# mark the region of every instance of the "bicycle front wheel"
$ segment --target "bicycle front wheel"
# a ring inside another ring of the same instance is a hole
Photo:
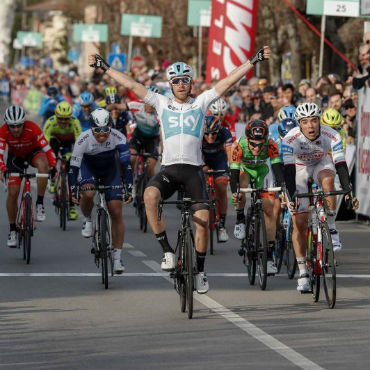
[[[309,230],[308,235],[308,257],[307,255],[308,260],[310,280],[310,285],[312,296],[313,302],[318,302],[320,294],[320,274],[317,268],[317,262],[316,258],[317,252],[317,244],[316,239],[313,238],[312,230]]]
[[[68,201],[67,196],[68,198],[67,185],[66,174],[62,172],[61,176],[60,201],[60,214],[59,212],[60,220],[60,226],[63,231],[67,230],[66,229],[67,218],[68,208]]]
[[[144,199],[144,192],[148,182],[148,178],[145,176],[143,179],[141,186],[141,197],[140,195],[142,202],[142,221],[141,219],[142,229],[145,234],[147,231],[147,227],[148,223],[145,206]]]
[[[215,232],[216,212],[215,207],[212,203],[210,210],[209,218],[210,216],[209,223],[210,241],[210,254],[213,255],[214,253],[214,236]]]
[[[98,236],[100,255],[101,261],[101,265],[102,281],[104,285],[105,289],[108,289],[108,242],[109,238],[107,238],[108,226],[108,214],[103,210],[98,210],[98,217],[99,227]]]
[[[250,285],[254,285],[255,281],[256,271],[256,254],[254,246],[254,238],[255,222],[251,220],[251,208],[249,208],[247,212],[246,225],[246,239],[243,241],[244,245],[244,250],[247,256],[244,256],[244,262],[247,268],[248,278]]]
[[[324,290],[327,302],[329,308],[334,308],[336,301],[336,264],[332,241],[330,231],[327,223],[322,222],[320,225],[322,236],[322,270],[323,282]]]
[[[194,271],[193,267],[194,255],[194,249],[193,240],[190,229],[187,229],[185,233],[184,239],[185,257],[185,264],[183,268],[186,272],[186,276],[185,280],[186,284],[186,298],[188,313],[188,318],[191,319],[193,315],[193,302],[194,280]]]
[[[30,263],[31,253],[31,238],[33,229],[32,212],[32,199],[30,195],[26,193],[25,198],[25,225],[23,225],[24,229],[23,242],[24,257],[28,265]]]
[[[256,236],[257,258],[257,268],[259,280],[259,285],[261,290],[266,290],[267,280],[267,237],[264,217],[264,213],[261,209],[258,214],[258,218],[256,222]]]
[[[277,240],[276,247],[276,258],[275,256],[277,268],[277,273],[280,273],[281,268],[283,261],[286,245],[286,237],[284,228],[280,222],[277,232],[276,242]]]
[[[287,274],[289,279],[293,279],[294,276],[297,268],[297,262],[292,240],[292,236],[293,226],[291,222],[290,223],[287,230],[286,241],[286,262]]]

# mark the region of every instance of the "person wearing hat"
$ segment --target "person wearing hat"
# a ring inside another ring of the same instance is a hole
[[[357,124],[356,113],[356,107],[352,99],[349,99],[344,102],[343,107],[343,108],[345,112],[345,121],[343,127],[343,128],[346,132],[347,136],[347,143],[349,144],[353,144],[355,143],[356,133]]]

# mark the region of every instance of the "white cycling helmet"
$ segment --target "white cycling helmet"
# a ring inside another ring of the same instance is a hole
[[[321,114],[321,110],[317,104],[315,103],[306,103],[308,102],[298,105],[298,106],[295,113],[295,118],[298,122],[303,118],[315,117],[319,117],[320,119]]]
[[[105,109],[101,108],[98,108],[91,112],[90,117],[90,124],[92,128],[97,127],[107,127],[105,126],[111,127],[113,122],[109,112]]]
[[[220,98],[211,104],[209,110],[210,108],[210,110],[214,116],[225,116],[226,112],[228,108],[228,104],[227,103],[224,99]]]
[[[24,123],[25,117],[25,112],[23,108],[20,106],[15,104],[10,106],[6,109],[4,116],[4,120],[8,126],[18,125]]]
[[[168,67],[166,72],[167,80],[169,81],[175,77],[183,76],[187,76],[191,78],[192,80],[193,76],[193,72],[192,67],[191,67],[187,64],[183,62],[177,62],[175,63],[174,63]]]

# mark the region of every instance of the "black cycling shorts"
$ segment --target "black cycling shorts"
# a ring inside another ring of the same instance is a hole
[[[129,143],[129,147],[136,150],[138,153],[142,150],[147,153],[149,153],[153,154],[155,159],[157,159],[158,154],[159,136],[150,137],[146,137],[140,134],[137,129],[135,129],[132,135]]]
[[[153,186],[159,189],[163,199],[167,199],[170,197],[182,186],[185,192],[185,196],[195,200],[198,199],[208,199],[204,175],[201,167],[187,164],[174,164],[176,165],[163,166],[158,174],[151,178],[147,186]],[[191,210],[196,211],[202,209],[209,209],[209,205],[204,203],[200,203],[193,206]]]

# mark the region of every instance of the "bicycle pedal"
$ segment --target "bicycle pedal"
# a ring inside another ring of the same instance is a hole
[[[240,248],[238,251],[238,255],[240,256],[244,256],[245,255],[245,251],[244,248]]]
[[[92,253],[90,254],[95,254],[95,249],[93,246],[90,251]]]

